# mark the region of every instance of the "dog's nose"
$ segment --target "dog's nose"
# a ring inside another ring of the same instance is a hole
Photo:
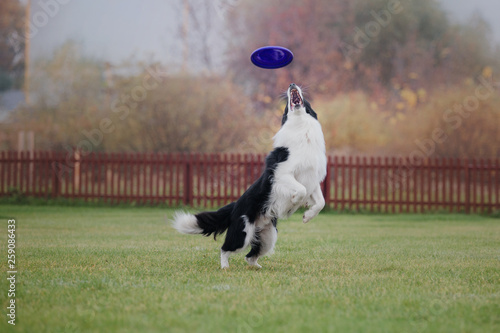
[[[291,83],[293,84],[290,84],[289,88],[292,89],[297,88],[296,84],[295,83]]]

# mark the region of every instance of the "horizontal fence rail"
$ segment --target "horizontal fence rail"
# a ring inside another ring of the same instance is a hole
[[[78,153],[44,152],[5,152],[0,152],[0,196],[24,195],[33,197],[79,199],[87,201],[102,201],[110,203],[132,202],[140,204],[164,204],[172,206],[186,205],[209,208],[219,207],[237,199],[262,173],[266,155],[244,154],[199,154],[93,153],[84,156]],[[329,156],[328,161],[328,173],[322,187],[327,207],[338,210],[385,212],[423,212],[427,211],[490,212],[500,209],[500,159],[421,159],[378,157],[347,157]]]

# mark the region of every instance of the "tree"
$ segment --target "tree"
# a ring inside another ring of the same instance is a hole
[[[0,3],[0,82],[0,89],[6,89],[11,85],[6,83],[10,82],[10,77],[20,81],[24,68],[24,60],[23,56],[24,50],[24,39],[18,37],[23,36],[24,28],[24,8],[18,0],[2,0]]]
[[[193,72],[201,72],[210,73],[220,65],[220,61],[217,61],[222,55],[221,49],[223,44],[220,39],[220,25],[217,19],[217,5],[212,1],[188,0],[179,0],[172,3],[173,9],[177,12],[180,19],[178,28],[179,34],[178,36],[182,43],[182,64],[181,68],[185,73],[194,68]]]

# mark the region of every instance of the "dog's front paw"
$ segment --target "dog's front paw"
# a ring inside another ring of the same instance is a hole
[[[303,216],[303,222],[304,224],[307,223],[314,218],[317,214],[316,215],[313,211],[309,210],[305,212]]]

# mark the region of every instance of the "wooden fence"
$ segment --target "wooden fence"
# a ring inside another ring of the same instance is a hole
[[[43,152],[0,152],[0,196],[8,196],[16,193],[34,197],[80,199],[88,201],[103,201],[111,203],[134,202],[141,204],[165,204],[173,206],[184,205],[208,208],[218,207],[237,199],[261,173],[265,159],[265,155],[239,154],[148,154],[138,153],[130,154],[98,153],[81,156],[77,153]],[[451,211],[468,212],[490,212],[500,209],[500,160],[466,159],[430,159],[346,157],[333,156],[328,158],[328,175],[322,185],[327,206],[336,210],[396,212]]]

